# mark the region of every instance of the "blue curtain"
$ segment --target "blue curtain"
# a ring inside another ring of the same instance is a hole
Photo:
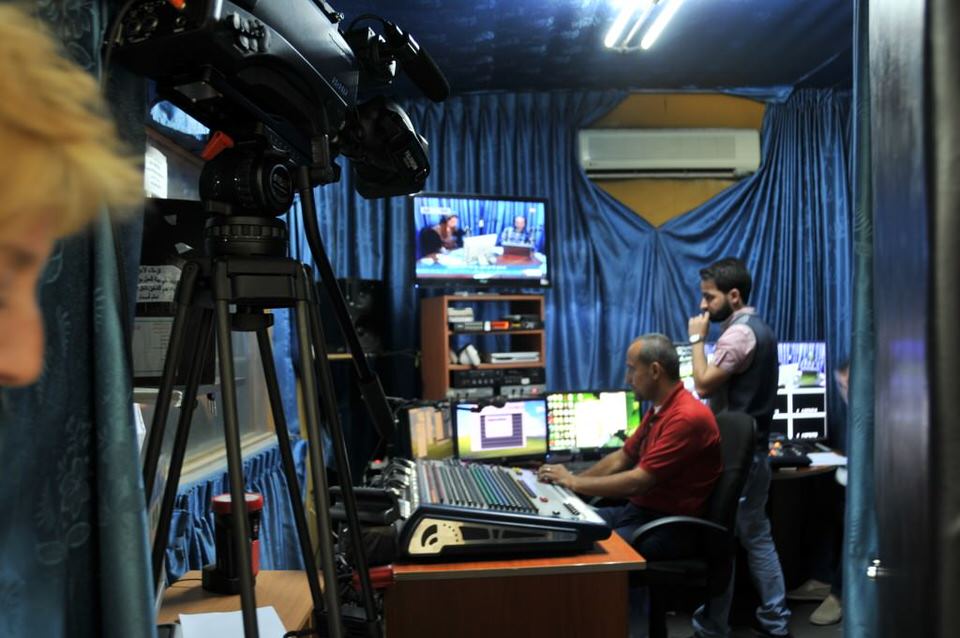
[[[866,577],[866,568],[877,555],[879,545],[874,486],[874,363],[875,335],[873,305],[873,229],[870,97],[868,39],[868,0],[859,0],[855,3],[854,70],[855,119],[853,164],[855,208],[855,284],[853,336],[851,364],[849,425],[849,458],[843,569],[843,633],[851,638],[869,638],[878,635],[878,599],[877,582]]]
[[[782,104],[768,104],[762,131],[762,163],[759,171],[694,210],[664,224],[658,231],[657,290],[653,325],[661,327],[671,338],[686,338],[686,319],[697,311],[699,300],[698,269],[710,262],[730,254],[746,260],[755,281],[749,302],[769,321],[781,341],[827,341],[829,371],[847,357],[852,317],[852,206],[850,172],[850,96],[845,93],[806,90],[798,92]],[[843,413],[837,396],[831,396],[831,413]]]
[[[104,218],[87,232],[58,242],[38,287],[46,338],[44,371],[38,383],[24,389],[0,390],[0,467],[5,468],[0,492],[0,636],[146,637],[155,635],[144,503],[132,409],[131,375],[123,348],[121,297],[113,229]],[[37,10],[76,61],[94,73],[105,18],[101,4],[86,0],[37,4]],[[135,274],[137,253],[135,248],[122,256],[128,282]],[[138,83],[129,83],[124,89],[135,97]],[[115,245],[140,244],[124,236]],[[138,232],[135,224],[124,229],[124,235]],[[127,112],[124,122],[138,119]]]
[[[245,460],[243,468],[247,491],[259,493],[264,497],[260,534],[260,569],[303,569],[300,548],[278,447],[274,446]],[[215,561],[214,518],[211,507],[212,497],[229,492],[229,481],[225,471],[217,476],[180,488],[174,510],[166,558],[167,582],[176,582],[187,570],[195,570]],[[291,444],[300,485],[304,485],[306,442],[296,440]]]
[[[579,168],[576,156],[576,133],[621,102],[624,93],[544,93],[475,95],[453,98],[440,105],[418,100],[405,105],[416,127],[431,143],[432,173],[425,188],[429,191],[547,197],[550,201],[547,224],[551,224],[553,287],[547,291],[547,384],[554,389],[581,389],[622,385],[624,349],[633,336],[654,330],[678,340],[686,339],[686,319],[698,310],[699,268],[724,255],[745,257],[757,281],[752,301],[775,328],[781,340],[827,340],[831,368],[849,351],[852,233],[849,163],[850,95],[825,91],[799,91],[783,103],[768,105],[764,124],[761,169],[691,212],[655,228],[591,183]],[[410,265],[415,247],[409,210],[404,198],[367,203],[352,192],[352,180],[347,175],[341,183],[316,190],[321,230],[337,274],[385,280],[389,291],[390,349],[418,348],[418,295],[411,283]],[[387,389],[401,396],[417,396],[419,371],[408,361],[393,361],[381,370]],[[292,252],[309,262],[310,257],[294,216],[291,226]],[[278,324],[277,335],[286,340],[290,327]],[[353,432],[353,447],[364,438]]]
[[[548,197],[554,230],[557,277],[548,297],[552,310],[548,314],[548,379],[554,387],[596,383],[612,369],[619,369],[624,339],[612,346],[598,339],[598,324],[617,323],[611,316],[622,292],[619,280],[634,279],[638,294],[647,269],[639,268],[625,274],[620,266],[633,247],[620,246],[615,256],[593,235],[602,228],[609,237],[637,236],[645,246],[654,244],[647,223],[591,185],[576,165],[576,132],[613,108],[623,99],[624,93],[569,93],[565,92],[466,96],[453,98],[441,105],[419,100],[404,105],[418,130],[429,140],[432,169],[425,191]],[[346,171],[342,182],[316,190],[320,230],[337,276],[385,280],[388,289],[386,349],[404,354],[419,347],[419,300],[411,281],[415,239],[406,197],[367,202],[354,194],[352,177]],[[393,356],[375,362],[388,394],[410,397],[419,395],[419,371],[412,356]],[[352,468],[356,475],[377,440],[362,414],[353,414],[347,429]],[[279,370],[292,370],[290,350],[281,353],[281,344],[290,344],[291,325],[278,317],[275,333]],[[306,262],[313,263],[295,212],[291,219],[292,254]],[[287,402],[295,398],[292,374],[280,376]],[[589,325],[578,326],[567,319],[586,306],[579,319]],[[652,261],[651,250],[640,250],[641,260]]]

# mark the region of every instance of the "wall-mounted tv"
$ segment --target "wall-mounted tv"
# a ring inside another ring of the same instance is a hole
[[[548,206],[546,199],[531,197],[508,197],[428,193],[411,196],[414,231],[415,281],[418,285],[460,287],[487,286],[514,287],[544,287],[549,285],[547,222]]]

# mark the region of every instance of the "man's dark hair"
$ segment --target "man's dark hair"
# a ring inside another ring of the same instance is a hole
[[[648,366],[655,362],[659,363],[670,380],[675,381],[679,379],[679,359],[675,347],[670,339],[661,333],[650,333],[637,337],[636,341],[640,341],[641,345],[636,358]]]
[[[739,292],[743,303],[747,305],[752,287],[752,280],[744,262],[737,258],[729,257],[720,260],[709,266],[699,271],[701,281],[712,280],[719,291],[726,294],[735,287]]]

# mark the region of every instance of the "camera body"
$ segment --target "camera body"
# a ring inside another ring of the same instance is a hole
[[[116,26],[115,55],[124,66],[157,82],[159,94],[209,127],[235,137],[243,137],[253,122],[261,123],[280,137],[272,142],[284,148],[300,162],[311,160],[311,140],[318,136],[335,137],[356,105],[359,76],[358,61],[336,25],[340,15],[311,0],[272,0],[264,3],[253,0],[192,0],[180,11],[166,0],[146,0],[133,4]]]

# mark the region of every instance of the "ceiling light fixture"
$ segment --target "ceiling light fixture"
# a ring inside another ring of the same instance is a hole
[[[623,0],[620,10],[605,37],[603,44],[607,47],[623,52],[649,49],[661,34],[684,0]],[[652,15],[656,16],[653,22],[643,35],[639,45],[633,44],[634,38],[645,27],[648,20]],[[625,30],[633,17],[636,16],[629,31]],[[627,31],[626,37],[620,37]]]
[[[644,0],[644,5],[641,9],[641,11],[633,26],[621,44],[621,48],[627,49],[630,43],[639,30],[645,23],[647,19],[651,14],[655,4],[654,0]]]
[[[631,17],[638,5],[642,0],[625,0],[621,9],[607,33],[604,40],[604,45],[608,48],[613,48],[621,36],[625,28],[630,17]],[[651,0],[643,0],[649,2]]]
[[[662,9],[653,24],[643,37],[640,45],[641,49],[646,50],[650,48],[656,41],[679,8],[683,0],[666,0],[666,5]]]

